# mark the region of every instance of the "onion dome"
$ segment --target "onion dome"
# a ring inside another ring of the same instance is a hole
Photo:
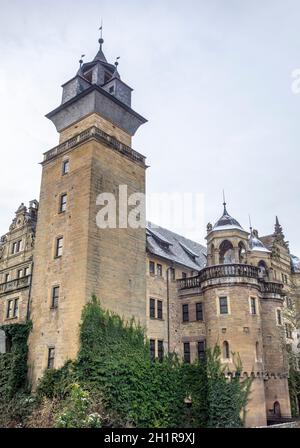
[[[224,205],[224,210],[223,214],[219,220],[214,225],[212,230],[219,230],[236,229],[243,230],[243,229],[237,220],[230,216],[226,208],[226,202],[224,202],[223,207]]]
[[[261,252],[270,253],[270,251],[266,248],[262,242],[258,237],[258,231],[256,230],[252,230],[252,227],[249,239],[249,246],[251,251],[257,251]]]

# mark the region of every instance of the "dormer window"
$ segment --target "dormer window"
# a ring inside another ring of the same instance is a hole
[[[92,81],[93,71],[91,70],[89,71],[84,74],[85,79],[91,83],[92,83]]]
[[[109,89],[109,93],[112,94],[114,93],[114,86],[111,86]]]

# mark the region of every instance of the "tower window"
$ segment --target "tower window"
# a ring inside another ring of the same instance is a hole
[[[150,261],[149,264],[149,269],[150,275],[155,275],[155,263],[152,261]]]
[[[109,93],[112,94],[114,93],[114,86],[111,86],[109,89]]]
[[[199,341],[198,344],[198,360],[201,362],[205,361],[205,341]]]
[[[189,363],[191,362],[190,351],[190,343],[184,343],[184,362]]]
[[[60,201],[59,212],[62,213],[66,211],[67,205],[67,194],[62,194],[60,197]]]
[[[21,270],[18,270],[17,273],[17,277],[18,279],[22,278],[23,272],[22,268]]]
[[[24,270],[24,277],[28,276],[29,274],[29,267],[26,267]]]
[[[157,318],[159,319],[163,319],[163,305],[162,301],[158,300],[157,303]]]
[[[155,299],[150,299],[150,318],[155,318]]]
[[[282,325],[282,317],[281,310],[278,309],[276,310],[277,314],[277,323],[278,325]]]
[[[189,306],[190,305],[186,304],[182,306],[183,322],[189,322]]]
[[[164,356],[164,347],[163,342],[162,340],[158,340],[158,357],[159,361],[162,361]]]
[[[112,75],[111,73],[107,72],[105,72],[104,75],[104,84],[106,83],[111,79]]]
[[[50,369],[54,369],[55,352],[55,349],[56,348],[52,347],[48,349],[48,359],[47,368]]]
[[[252,297],[250,299],[250,303],[251,313],[252,315],[256,315],[257,314],[256,303],[256,298]]]
[[[150,357],[151,361],[154,361],[155,359],[155,340],[151,339],[150,340]]]
[[[10,273],[6,273],[8,274],[5,274],[5,283],[8,283],[10,280]]]
[[[69,161],[70,160],[64,160],[62,166],[62,174],[64,175],[68,173],[69,173],[70,166]]]
[[[56,244],[55,257],[58,258],[62,256],[63,252],[63,237],[59,237],[58,239],[57,237]]]
[[[226,341],[224,341],[223,344],[223,357],[224,359],[228,359],[230,358],[230,354],[229,343]]]
[[[221,297],[219,298],[220,314],[225,315],[223,314],[228,314],[228,302],[227,297]]]
[[[196,320],[199,321],[203,321],[203,304],[201,303],[196,303]]]
[[[59,297],[60,287],[58,286],[54,286],[52,290],[52,303],[51,308],[58,308]]]

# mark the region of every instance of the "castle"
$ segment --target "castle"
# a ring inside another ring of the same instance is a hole
[[[132,136],[146,120],[131,108],[132,89],[121,80],[117,64],[108,63],[102,49],[104,41],[101,37],[99,50],[93,61],[81,64],[78,73],[64,85],[61,105],[47,115],[59,132],[59,145],[44,154],[40,198],[18,208],[8,232],[0,240],[0,325],[22,323],[31,318],[33,327],[29,340],[29,376],[34,387],[46,368],[57,368],[76,356],[79,343],[79,325],[83,307],[93,294],[100,298],[103,306],[129,319],[133,316],[146,328],[152,358],[162,358],[165,353],[175,351],[187,362],[204,359],[205,349],[218,343],[222,350],[222,361],[228,365],[228,374],[235,370],[232,352],[240,353],[244,375],[253,377],[252,389],[247,409],[246,426],[266,425],[267,420],[291,416],[288,382],[288,367],[286,355],[286,343],[298,352],[297,331],[285,317],[285,311],[300,307],[300,260],[291,255],[278,219],[273,234],[259,237],[257,230],[246,231],[228,212],[225,202],[222,215],[215,224],[207,226],[207,248],[163,228],[147,224],[146,228],[98,228],[95,218],[99,209],[97,198],[103,191],[117,196],[119,185],[126,185],[130,194],[145,192],[145,157],[132,149]],[[0,351],[10,350],[4,333],[0,332]]]

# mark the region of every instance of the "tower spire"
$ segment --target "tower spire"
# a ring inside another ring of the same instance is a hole
[[[101,25],[99,29],[100,33],[100,37],[98,41],[100,46],[99,50],[95,58],[94,57],[94,61],[98,60],[102,62],[107,62],[107,61],[103,52],[102,47],[104,42],[103,35],[103,22],[101,19]]]

